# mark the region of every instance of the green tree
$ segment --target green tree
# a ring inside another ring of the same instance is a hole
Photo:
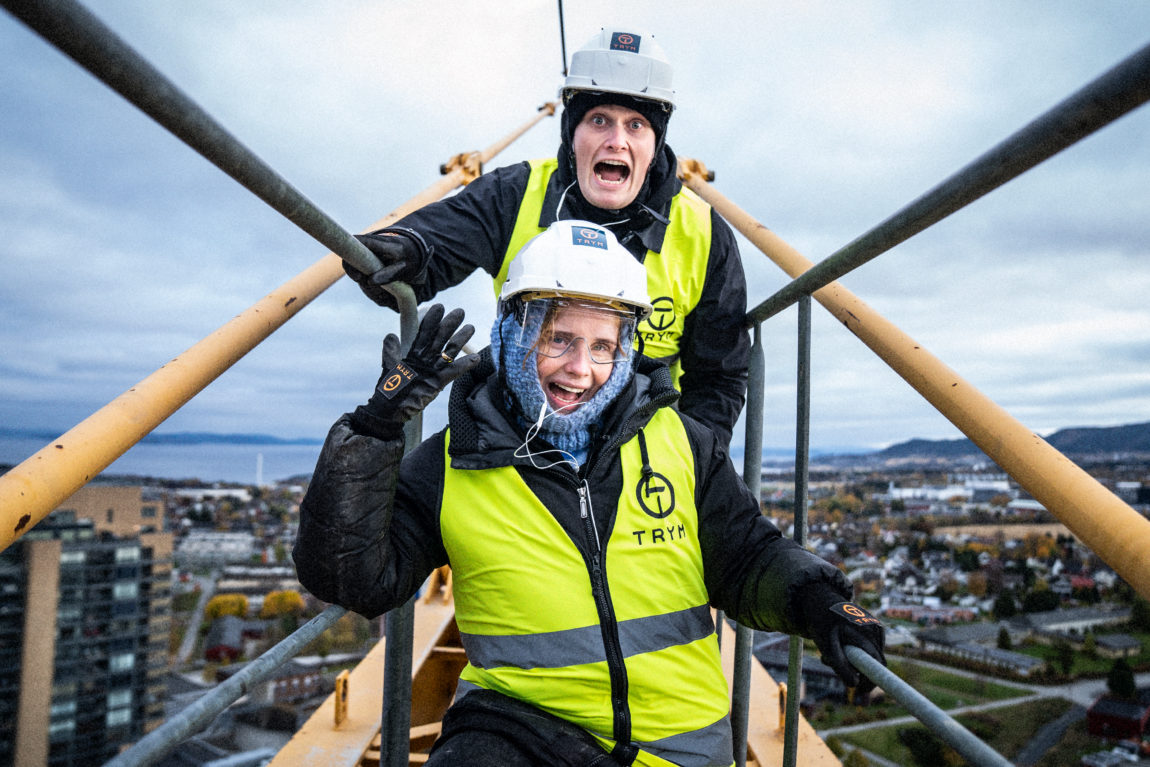
[[[997,649],[1010,651],[1013,647],[1009,632],[1005,626],[1002,626],[999,631],[997,641]]]
[[[870,767],[871,763],[859,750],[853,748],[842,762],[843,767]]]
[[[1069,642],[1062,638],[1058,638],[1053,642],[1054,658],[1054,662],[1057,668],[1060,668],[1064,674],[1069,675],[1073,666],[1075,658],[1075,653]]]
[[[1094,632],[1088,632],[1085,637],[1083,643],[1083,655],[1090,659],[1095,659],[1097,656],[1097,641],[1093,633]]]
[[[1017,614],[1017,609],[1013,595],[1009,591],[1004,591],[999,593],[995,600],[992,610],[993,617],[997,620],[1004,620],[1010,618]]]
[[[1132,669],[1124,658],[1117,658],[1107,674],[1107,687],[1111,694],[1119,698],[1130,700],[1135,699],[1137,693],[1136,680]]]
[[[1058,595],[1047,587],[1037,587],[1032,591],[1028,592],[1023,598],[1022,605],[1022,609],[1024,613],[1046,612],[1058,609],[1060,602]]]
[[[1140,597],[1136,597],[1133,601],[1130,621],[1131,627],[1136,630],[1143,631],[1150,631],[1150,602]]]

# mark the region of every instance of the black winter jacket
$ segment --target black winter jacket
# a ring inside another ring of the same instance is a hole
[[[403,439],[384,441],[356,433],[347,414],[332,426],[301,508],[299,535],[293,554],[300,582],[316,597],[373,617],[402,604],[418,590],[433,568],[449,563],[438,526],[444,476],[444,431],[429,438],[403,459]],[[746,626],[812,636],[801,593],[806,585],[825,582],[849,600],[852,586],[841,572],[785,537],[761,513],[712,431],[681,413],[693,451],[699,528],[705,581],[711,604]],[[514,428],[487,348],[479,365],[454,383],[449,403],[450,459],[454,468],[475,469],[514,465],[530,489],[549,509],[577,547],[589,558],[589,540],[581,523],[576,489],[580,479],[586,479],[592,494],[592,508],[613,511],[597,516],[600,540],[608,540],[623,479],[618,447],[644,426],[657,409],[670,406],[678,396],[664,365],[639,357],[635,378],[604,414],[603,425],[579,474],[565,464],[541,470],[512,454],[523,442],[522,430]],[[531,446],[537,452],[549,447],[538,438]]]
[[[686,319],[680,349],[682,371],[680,408],[712,428],[726,446],[745,400],[749,344],[744,318],[747,310],[746,281],[734,234],[724,220],[711,209],[712,245],[700,302]],[[530,175],[530,164],[523,162],[484,173],[456,195],[421,208],[387,229],[407,228],[418,231],[428,252],[427,282],[413,287],[420,303],[482,269],[494,278],[502,265]],[[651,169],[646,185],[636,202],[622,211],[606,211],[584,202],[575,183],[568,150],[561,146],[559,156],[568,158],[551,177],[538,224],[543,228],[553,224],[562,198],[562,213],[557,218],[582,218],[608,227],[640,261],[648,250],[661,252],[672,199],[683,187],[676,175],[677,161],[670,147],[664,147]]]

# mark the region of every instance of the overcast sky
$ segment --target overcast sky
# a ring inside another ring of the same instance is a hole
[[[680,157],[697,157],[717,172],[716,187],[812,260],[818,262],[895,212],[1150,41],[1150,3],[1134,0],[1099,2],[653,2],[566,2],[568,56],[603,25],[622,24],[660,39],[674,64],[678,105],[667,138]],[[319,245],[10,16],[0,14],[0,426],[64,432],[322,256]],[[437,179],[439,165],[455,153],[487,147],[556,96],[562,69],[557,6],[553,0],[341,2],[199,0],[195,3],[90,0],[85,5],[300,191],[348,230],[359,231]],[[1150,113],[1143,107],[843,279],[843,284],[1035,431],[1150,421]],[[398,323],[343,279],[157,429],[321,437],[335,417],[366,399],[378,374],[379,340]],[[884,446],[916,437],[943,439],[962,435],[816,304],[814,309],[812,445],[816,448]],[[793,444],[795,309],[765,325],[768,365],[766,444]],[[495,312],[489,278],[481,274],[445,295],[486,334]],[[547,119],[495,160],[494,166],[555,153],[559,119]],[[782,272],[741,239],[753,306],[786,284]]]

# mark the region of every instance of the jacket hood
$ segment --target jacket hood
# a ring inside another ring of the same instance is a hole
[[[520,426],[505,385],[496,371],[491,356],[491,350],[488,346],[480,352],[480,362],[453,382],[449,398],[448,415],[451,432],[449,451],[452,467],[462,469],[483,469],[531,463],[527,457],[515,457],[515,451],[524,445],[526,428]],[[593,439],[589,463],[594,462],[596,454],[605,446],[630,438],[642,427],[659,408],[672,405],[680,397],[664,364],[641,355],[635,360],[635,371],[631,381],[604,413],[601,430]],[[532,452],[538,453],[553,448],[540,438],[531,440]]]

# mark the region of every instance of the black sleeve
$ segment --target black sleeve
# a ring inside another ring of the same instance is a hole
[[[734,233],[712,208],[712,228],[711,247],[702,295],[696,308],[686,317],[680,351],[682,368],[680,409],[709,426],[718,436],[723,445],[729,444],[733,429],[745,402],[750,341],[745,322],[747,295],[746,281]]]
[[[420,302],[426,301],[444,289],[457,285],[478,269],[482,269],[494,277],[498,273],[513,232],[519,208],[525,192],[530,173],[530,164],[523,162],[486,172],[454,195],[420,208],[391,226],[409,228],[419,232],[430,250],[426,283],[414,289]]]
[[[404,603],[418,589],[432,569],[447,562],[438,528],[438,511],[443,473],[443,437],[429,439],[404,459],[402,439],[382,440],[356,433],[347,414],[331,427],[301,506],[299,528],[293,555],[300,583],[318,599],[345,607],[370,618]]]
[[[684,421],[691,437],[696,463],[696,501],[699,517],[699,536],[704,566],[704,577],[712,605],[737,621],[752,628],[804,635],[808,633],[803,607],[803,590],[814,583],[826,583],[850,600],[851,590],[849,582],[839,570],[784,536],[760,511],[759,505],[736,472],[724,448],[706,427],[685,417]]]

